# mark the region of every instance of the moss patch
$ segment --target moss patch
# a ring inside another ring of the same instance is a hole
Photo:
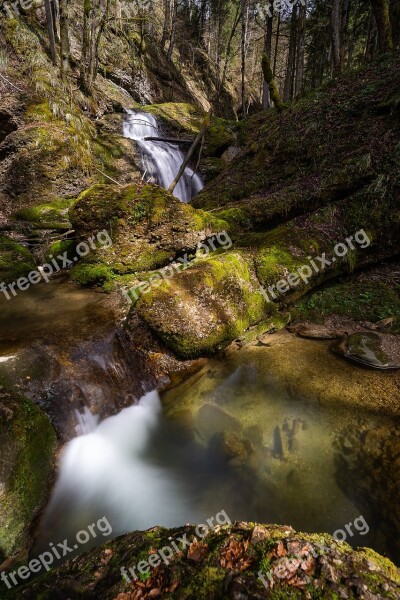
[[[27,248],[5,236],[0,236],[0,282],[10,283],[16,280],[20,277],[26,276],[29,272],[36,269],[36,264],[33,257]]]
[[[275,308],[267,306],[260,292],[257,280],[249,265],[249,257],[242,252],[232,252],[228,251],[199,261],[188,269],[177,274],[169,281],[163,281],[159,286],[150,288],[140,299],[137,305],[138,313],[171,348],[182,358],[194,357],[200,354],[214,352],[239,335],[252,324],[259,321]]]
[[[0,387],[0,444],[2,460],[0,468],[0,480],[2,484],[0,491],[1,498],[0,509],[0,559],[2,554],[6,556],[26,543],[28,526],[35,513],[40,507],[47,493],[49,476],[55,447],[55,434],[47,417],[29,400]]]
[[[68,210],[73,206],[74,200],[70,199],[60,198],[48,203],[43,204],[18,210],[14,215],[16,219],[31,222],[36,228],[43,229],[65,229],[71,226],[68,216]]]

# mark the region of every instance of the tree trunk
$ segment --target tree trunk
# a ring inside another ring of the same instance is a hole
[[[45,7],[47,27],[49,37],[50,47],[50,53],[52,62],[55,66],[57,63],[57,56],[55,38],[54,31],[53,12],[52,14],[51,0],[45,0]]]
[[[376,22],[371,8],[369,15],[368,30],[366,43],[365,56],[365,60],[370,63],[374,58],[376,53],[377,41],[377,33]]]
[[[272,57],[272,46],[273,24],[273,12],[270,17],[267,13],[265,26],[266,26],[264,42],[264,50],[270,62]],[[270,107],[271,103],[269,87],[267,82],[264,77],[263,85],[262,104],[263,111],[264,110]]]
[[[172,0],[174,1],[174,5],[172,21],[171,31],[167,56],[168,59],[171,60],[175,42],[176,25],[178,9],[178,0]]]
[[[372,9],[374,14],[378,32],[378,48],[380,53],[384,53],[393,50],[393,45],[389,12],[389,7],[388,0],[371,0]]]
[[[394,49],[399,49],[400,45],[400,0],[390,0],[390,18],[392,34],[393,45]]]
[[[275,47],[274,56],[273,70],[273,74],[274,78],[276,76],[277,62],[279,46],[280,33],[281,21],[281,14],[279,11],[278,15],[278,19],[276,37]]]
[[[59,0],[60,22],[60,39],[61,61],[61,76],[64,80],[70,68],[70,52],[69,29],[68,4],[68,0]]]
[[[264,80],[267,84],[269,88],[270,95],[275,107],[279,112],[283,110],[284,106],[281,100],[279,92],[274,79],[271,67],[270,61],[265,51],[262,57],[262,68]]]
[[[88,67],[90,48],[90,32],[93,8],[92,0],[83,0],[84,13],[83,14],[83,23],[82,46],[81,56],[80,75],[80,83],[82,88],[85,93],[91,93],[89,86]]]
[[[350,0],[343,0],[342,3],[341,19],[340,36],[340,60],[341,70],[343,70],[345,63],[346,53],[348,38],[348,31],[350,11]]]
[[[246,63],[246,48],[247,14],[246,16],[247,8],[247,0],[241,0],[241,20],[242,24],[241,35],[241,91],[242,113],[243,118],[246,114],[246,108],[245,85]]]
[[[295,96],[299,97],[303,94],[304,82],[304,72],[305,50],[305,28],[307,8],[307,3],[305,0],[304,4],[301,4],[299,9],[298,32],[297,50],[296,67],[296,75]]]
[[[341,62],[341,50],[340,29],[340,25],[341,21],[340,16],[341,12],[342,0],[333,0],[332,7],[331,23],[332,29],[332,50],[333,68],[335,72],[340,72],[342,67]]]
[[[351,68],[355,46],[357,26],[357,21],[359,14],[360,4],[359,0],[355,0],[354,12],[353,21],[353,26],[349,38],[348,50],[347,65],[348,68]]]
[[[284,90],[284,102],[289,102],[293,97],[294,78],[295,72],[296,47],[297,37],[297,20],[298,16],[297,9],[297,4],[293,5],[290,28],[290,34],[286,76]]]
[[[171,0],[165,0],[164,5],[164,15],[165,13],[164,21],[162,37],[161,42],[161,50],[163,51],[165,50],[165,46],[168,38],[170,28],[171,12]]]

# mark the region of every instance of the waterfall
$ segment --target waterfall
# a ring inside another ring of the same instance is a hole
[[[140,150],[142,158],[142,170],[145,180],[151,183],[155,183],[167,190],[176,176],[185,158],[185,154],[181,150],[178,145],[159,141],[146,141],[145,137],[158,137],[160,134],[156,118],[152,115],[147,113],[128,110],[123,126],[123,133],[124,137],[134,140]],[[174,190],[174,195],[184,202],[188,202],[203,188],[203,184],[199,176],[188,166]]]
[[[134,530],[144,530],[157,524],[176,526],[187,520],[196,520],[196,514],[189,499],[187,490],[172,466],[161,465],[159,461],[149,457],[149,445],[154,444],[162,416],[162,407],[158,393],[154,391],[144,396],[140,402],[101,422],[87,410],[79,416],[78,436],[69,442],[62,452],[58,477],[51,499],[47,507],[42,526],[40,546],[44,547],[48,542],[72,536],[105,515],[113,528],[112,537]],[[84,550],[97,542],[93,540]]]

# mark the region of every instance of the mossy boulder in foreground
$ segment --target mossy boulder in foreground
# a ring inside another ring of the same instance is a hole
[[[31,401],[0,386],[0,548],[0,560],[13,552],[26,546],[28,537],[27,530],[32,518],[40,508],[46,496],[55,445],[55,435],[49,420]]]
[[[78,599],[128,600],[162,598],[193,600],[230,599],[256,599],[267,598],[271,600],[322,599],[336,600],[340,598],[397,599],[400,593],[400,572],[392,563],[369,549],[352,550],[346,543],[336,541],[329,535],[296,533],[291,527],[237,523],[209,531],[203,539],[196,539],[195,526],[188,526],[171,530],[155,528],[143,533],[133,532],[73,560],[14,593],[29,600]],[[187,542],[181,553],[174,552],[168,565],[162,563],[135,580],[129,569],[164,547],[180,541],[184,536]],[[129,581],[121,575],[121,567],[125,567]],[[16,597],[9,593],[6,598]]]

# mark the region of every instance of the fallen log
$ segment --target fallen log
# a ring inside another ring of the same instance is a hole
[[[172,194],[175,188],[183,174],[192,157],[197,146],[205,136],[207,130],[210,126],[211,120],[211,109],[205,117],[199,132],[192,144],[186,156],[176,177],[168,189]]]
[[[174,144],[185,144],[189,145],[192,144],[192,140],[174,139],[155,137],[150,136],[144,138],[144,141],[156,141]]]

